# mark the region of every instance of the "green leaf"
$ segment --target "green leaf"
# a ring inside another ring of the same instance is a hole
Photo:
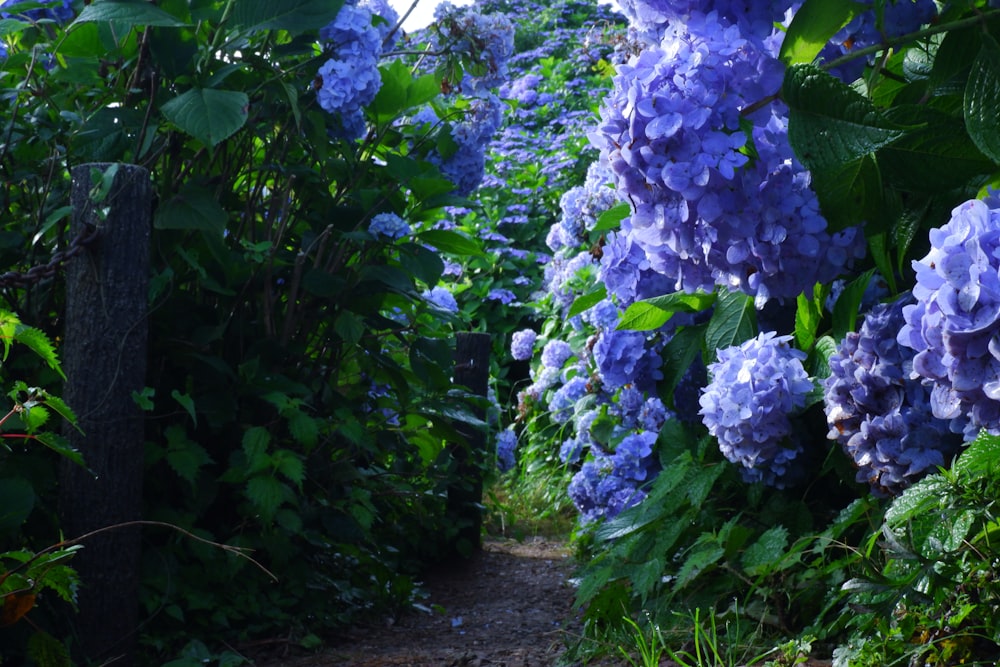
[[[807,297],[804,292],[797,295],[797,306],[795,316],[795,340],[800,350],[809,350],[813,345],[818,327],[822,319],[822,298],[823,290],[821,285],[815,285],[812,298]]]
[[[363,320],[353,312],[349,311],[344,311],[339,314],[334,322],[334,330],[347,344],[355,344],[360,341],[366,330]]]
[[[249,99],[245,92],[205,88],[193,88],[164,103],[160,109],[165,117],[183,131],[192,136],[211,149],[243,127],[248,117]],[[259,3],[240,3],[242,5]],[[260,3],[266,6],[271,3]]]
[[[245,491],[248,498],[254,506],[258,509],[265,521],[269,521],[290,491],[286,485],[274,477],[267,475],[258,475],[248,480]]]
[[[316,30],[330,23],[335,19],[343,4],[343,0],[269,0],[265,2],[257,0],[242,0],[235,3],[231,18],[232,24],[250,31],[269,30],[283,30],[294,33]]]
[[[145,0],[95,0],[84,7],[70,28],[80,23],[93,22],[114,22],[120,26],[137,27],[155,26],[166,27],[181,27],[190,25]],[[258,4],[256,3],[238,3],[242,4]]]
[[[402,60],[396,59],[389,64],[378,67],[382,83],[372,103],[371,107],[382,120],[395,118],[408,108],[408,90],[412,80],[412,76],[409,69]]]
[[[197,415],[193,398],[188,393],[182,393],[176,389],[171,391],[171,397],[179,403],[184,408],[191,418],[194,425],[197,426]]]
[[[833,35],[850,22],[856,14],[867,8],[858,3],[847,0],[806,0],[796,12],[783,38],[778,58],[787,65],[812,62]]]
[[[908,132],[897,141],[879,150],[877,155],[882,176],[886,182],[903,190],[928,194],[945,192],[963,186],[975,177],[992,173],[994,169],[993,163],[977,149],[961,120],[922,104],[890,109],[888,116],[900,122],[922,123],[925,127]]]
[[[978,436],[962,453],[954,463],[953,471],[964,479],[974,479],[996,474],[1000,468],[1000,436],[991,435],[983,430]]]
[[[788,545],[788,531],[784,526],[778,525],[767,530],[752,544],[745,549],[742,555],[742,562],[744,570],[749,574],[753,576],[774,572],[776,567],[782,560]]]
[[[71,667],[72,663],[67,647],[63,642],[44,631],[36,631],[29,637],[27,645],[27,653],[32,663],[41,667]]]
[[[627,308],[619,324],[618,329],[641,330],[648,330],[655,329],[666,323],[674,312],[702,312],[711,306],[717,298],[715,294],[699,291],[692,293],[686,293],[681,291],[637,301]]]
[[[298,455],[291,451],[286,449],[282,449],[275,452],[273,459],[273,464],[278,472],[283,475],[293,483],[299,486],[304,481],[305,475],[305,470],[303,461]]]
[[[880,113],[873,103],[842,81],[813,65],[794,65],[786,71],[781,94],[789,107],[788,139],[801,162],[812,171],[839,170],[891,143],[903,136],[905,129],[891,122]]]
[[[708,350],[718,350],[741,344],[757,335],[756,313],[752,297],[739,292],[730,292],[726,290],[721,290],[716,301],[715,309],[708,323],[705,334],[705,345]]]
[[[664,325],[673,316],[673,311],[661,308],[647,301],[636,301],[630,305],[621,316],[616,329],[621,330],[646,331],[654,330]]]
[[[627,202],[623,202],[607,210],[600,214],[593,229],[596,232],[600,232],[618,229],[622,220],[628,217],[631,213],[631,206]]]
[[[0,535],[7,537],[16,534],[27,519],[34,507],[36,496],[33,486],[27,480],[17,477],[0,478]]]
[[[443,274],[444,264],[439,254],[419,244],[404,244],[399,247],[399,259],[402,266],[416,278],[428,285],[435,285]]]
[[[420,233],[416,236],[420,241],[428,244],[442,252],[446,252],[467,257],[475,257],[484,256],[481,244],[476,240],[460,232],[453,230],[428,230]]]
[[[19,323],[14,329],[14,340],[26,346],[45,362],[48,367],[58,372],[61,377],[65,378],[59,362],[55,348],[48,336],[41,330]]]
[[[258,426],[253,426],[246,431],[242,439],[242,448],[247,460],[247,474],[253,474],[270,466],[271,460],[267,452],[271,437],[266,428]]]
[[[997,112],[1000,107],[1000,45],[989,35],[983,34],[982,45],[972,67],[965,90],[964,101],[964,118],[969,135],[981,152],[995,162],[1000,163],[1000,116]]]
[[[595,286],[592,290],[585,294],[581,295],[575,299],[566,315],[568,319],[584,312],[601,302],[607,297],[607,292],[606,285],[602,283]]]
[[[81,453],[70,445],[66,439],[57,434],[49,432],[34,434],[34,439],[41,443],[61,456],[83,468],[87,468],[83,457]]]
[[[407,108],[411,108],[423,105],[435,98],[440,94],[440,84],[434,75],[424,75],[412,81],[407,90]]]
[[[875,272],[875,269],[869,269],[848,283],[838,298],[833,309],[832,335],[837,340],[843,340],[848,331],[855,331],[856,324],[865,292]]]
[[[182,426],[175,424],[167,428],[164,433],[168,444],[166,459],[168,464],[180,478],[193,485],[196,483],[200,469],[214,462],[207,451],[199,444],[190,439]]]
[[[221,237],[227,225],[228,215],[209,189],[193,184],[185,184],[177,194],[160,204],[154,215],[154,228],[161,229],[199,230]]]
[[[669,395],[672,397],[675,389],[694,361],[696,357],[700,357],[705,331],[708,324],[700,324],[679,329],[670,340],[665,347],[662,354],[664,361],[664,386],[668,388]]]

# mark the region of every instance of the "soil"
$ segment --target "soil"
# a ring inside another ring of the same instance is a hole
[[[376,627],[356,628],[344,641],[319,653],[253,660],[256,667],[552,667],[571,663],[559,659],[580,629],[573,606],[572,561],[566,544],[537,538],[521,542],[491,537],[472,558],[429,571],[421,587],[429,594],[422,604],[427,610],[410,612],[390,623]],[[607,658],[586,663],[587,667],[615,667],[629,664],[623,660]],[[829,667],[830,661],[810,660],[804,667]],[[677,667],[675,663],[664,661],[660,667]]]

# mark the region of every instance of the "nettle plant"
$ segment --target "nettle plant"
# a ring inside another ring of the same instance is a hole
[[[585,572],[580,598],[595,626],[640,608],[653,608],[652,622],[665,624],[678,603],[713,605],[737,596],[743,609],[782,632],[794,632],[837,615],[840,584],[858,564],[857,552],[826,550],[831,543],[855,543],[880,525],[883,504],[960,453],[982,430],[997,433],[996,274],[996,205],[987,194],[998,165],[996,10],[984,3],[806,1],[799,3],[624,2],[634,54],[618,68],[590,139],[601,152],[592,169],[599,193],[615,195],[593,211],[564,200],[564,215],[548,237],[561,244],[549,269],[544,325],[515,334],[511,355],[532,361],[531,384],[521,392],[512,431],[523,447],[546,450],[573,475],[568,491],[581,514],[583,546],[597,556]]]
[[[87,3],[6,3],[0,29],[0,93],[4,98],[0,168],[9,219],[1,251],[14,267],[56,251],[64,242],[69,166],[89,162],[131,162],[149,168],[156,194],[152,248],[149,385],[136,399],[149,411],[145,518],[170,523],[207,539],[249,549],[282,580],[277,587],[214,549],[150,535],[143,567],[146,645],[152,653],[169,652],[175,639],[209,631],[250,637],[281,626],[309,643],[320,630],[411,603],[417,563],[442,551],[459,528],[446,511],[447,489],[457,478],[451,443],[462,443],[456,424],[480,426],[484,401],[452,383],[453,335],[469,326],[443,279],[446,263],[484,256],[480,239],[436,225],[448,206],[464,206],[481,177],[484,148],[501,122],[504,108],[491,91],[503,78],[514,35],[509,22],[468,9],[440,7],[436,29],[419,41],[401,34],[396,13],[384,1],[281,0],[277,2],[95,0]],[[61,295],[48,285],[27,291],[22,303],[39,326],[55,328]]]

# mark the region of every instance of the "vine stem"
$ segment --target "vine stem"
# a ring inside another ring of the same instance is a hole
[[[174,524],[151,520],[133,520],[99,528],[72,539],[61,541],[44,548],[39,551],[29,560],[21,564],[16,570],[29,564],[41,556],[55,550],[77,545],[94,536],[108,531],[137,526],[158,526],[172,529],[194,540],[222,550],[247,560],[270,577],[275,583],[279,581],[278,577],[258,561],[249,555],[249,549],[212,541],[194,534]]]

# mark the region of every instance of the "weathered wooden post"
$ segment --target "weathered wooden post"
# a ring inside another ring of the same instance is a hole
[[[134,165],[101,164],[83,164],[72,169],[72,216],[70,234],[78,234],[88,223],[98,226],[99,238],[66,266],[66,303],[63,366],[67,379],[63,399],[75,410],[82,433],[68,428],[64,434],[81,453],[93,474],[65,461],[60,474],[60,510],[63,532],[72,539],[94,530],[140,518],[144,443],[143,415],[131,395],[145,386],[147,358],[147,311],[152,189],[148,170]],[[81,578],[75,633],[78,650],[87,661],[107,661],[119,665],[132,665],[138,619],[138,575],[141,533],[137,526],[108,531],[89,537],[73,562]],[[114,174],[110,189],[95,188],[104,174]]]
[[[456,477],[449,486],[447,505],[449,517],[459,525],[458,533],[452,545],[452,550],[463,555],[481,548],[483,472],[482,466],[486,455],[486,440],[484,431],[459,422],[455,428],[465,439],[465,443],[455,443],[451,449],[456,465]],[[456,334],[454,383],[469,389],[472,394],[485,397],[488,390],[490,342],[490,334],[465,332]],[[483,411],[479,410],[476,416],[484,419]]]

